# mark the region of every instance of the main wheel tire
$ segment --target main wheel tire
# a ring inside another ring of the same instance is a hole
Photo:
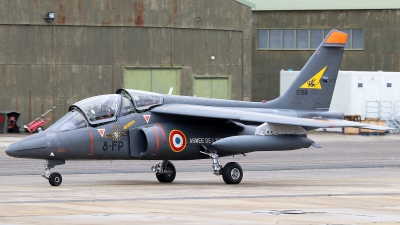
[[[167,161],[167,164],[166,169],[172,171],[172,174],[156,174],[156,176],[159,182],[164,183],[170,183],[174,181],[176,174],[176,170],[173,164],[169,161]]]
[[[241,181],[243,177],[243,171],[241,167],[238,163],[234,162],[228,162],[223,169],[222,173],[223,179],[226,184],[239,184]]]
[[[49,180],[50,185],[54,186],[58,186],[61,185],[62,181],[62,177],[59,173],[55,172],[51,174]]]

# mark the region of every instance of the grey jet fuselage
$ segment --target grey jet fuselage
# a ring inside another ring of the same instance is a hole
[[[243,135],[254,135],[257,125],[239,123],[228,120],[192,117],[183,115],[165,116],[146,110],[116,117],[115,121],[105,123],[94,127],[88,126],[80,129],[60,130],[53,128],[25,138],[19,143],[15,143],[7,148],[7,153],[15,157],[54,160],[122,159],[127,160],[131,159],[178,160],[201,159],[209,157],[200,153],[204,147],[211,148],[213,143],[227,137]],[[284,109],[266,109],[267,103],[258,103],[193,97],[166,95],[161,95],[164,100],[164,104],[185,104],[234,108],[242,111],[264,113],[296,117],[310,118],[317,117],[343,119],[343,113],[339,112],[320,111],[322,112]],[[181,131],[184,135],[186,147],[180,151],[175,151],[171,148],[169,138],[173,130]],[[237,154],[237,152],[232,152],[221,149],[216,149],[218,155],[225,156]],[[244,153],[255,151],[249,148],[239,152]],[[130,90],[119,90],[126,92]],[[14,145],[16,150],[12,150]]]

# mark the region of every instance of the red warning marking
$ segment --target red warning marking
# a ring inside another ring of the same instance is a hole
[[[88,152],[88,156],[93,156],[94,154],[94,145],[93,134],[91,130],[90,133],[90,150]]]
[[[143,116],[147,123],[149,122],[151,115],[143,115]]]
[[[102,138],[105,132],[105,129],[97,129],[99,133],[101,136]]]
[[[93,149],[93,144],[94,146],[93,139],[93,135],[91,131],[90,132],[90,149]]]
[[[156,124],[161,130],[163,138],[164,136],[165,138],[165,133],[163,128],[162,127],[159,123],[156,123]]]
[[[155,127],[153,127],[154,132],[156,137],[156,148],[158,149],[159,148],[159,144],[158,135],[157,131]]]
[[[155,124],[160,128],[160,129],[162,133],[162,143],[167,143],[168,140],[165,134],[163,127],[158,123]]]

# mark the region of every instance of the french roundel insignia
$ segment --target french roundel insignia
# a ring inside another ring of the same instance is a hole
[[[175,152],[179,152],[183,151],[186,146],[186,142],[187,143],[185,135],[181,131],[177,130],[172,130],[169,135],[169,141],[171,149]]]

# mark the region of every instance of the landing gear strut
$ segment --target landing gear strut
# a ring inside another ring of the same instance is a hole
[[[212,166],[214,171],[213,172],[214,174],[218,176],[223,174],[223,168],[221,163],[219,159],[219,157],[217,153],[210,152],[207,150],[204,152],[200,151],[200,153],[207,155],[211,157],[213,162],[213,166]]]
[[[65,160],[47,160],[45,164],[45,171],[42,176],[47,179],[48,179],[51,186],[57,186],[61,185],[62,181],[62,176],[58,173],[57,172],[51,173],[50,169],[55,167],[56,165],[60,165],[65,164]]]
[[[222,175],[223,179],[226,184],[239,184],[241,181],[243,177],[243,171],[241,167],[238,163],[234,162],[230,162],[225,165],[225,167],[222,167],[222,165],[219,159],[219,157],[217,153],[208,151],[203,145],[205,151],[200,151],[200,153],[207,155],[211,157],[213,162],[213,173],[218,176]]]
[[[156,178],[157,178],[159,182],[164,183],[172,183],[175,178],[176,174],[176,170],[174,166],[170,161],[166,160],[162,160],[160,163],[155,166],[154,166],[151,168],[154,173],[156,174]]]

